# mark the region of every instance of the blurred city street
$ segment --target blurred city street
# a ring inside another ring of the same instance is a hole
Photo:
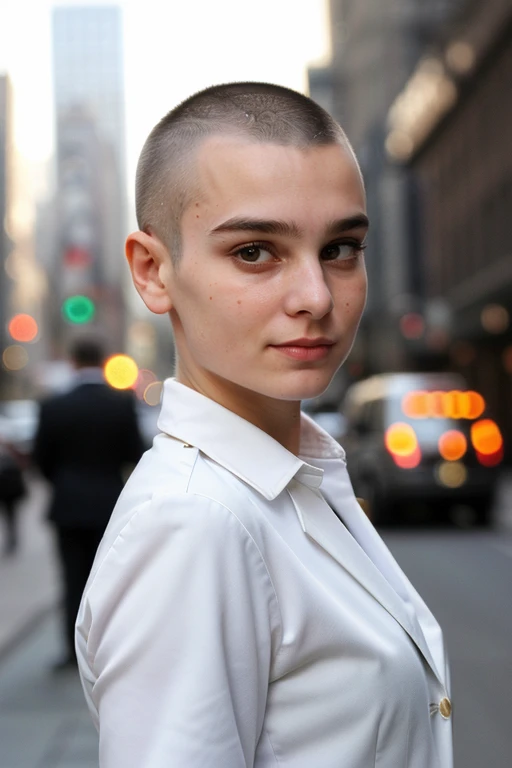
[[[155,435],[165,382],[171,375],[265,432],[288,448],[272,387],[283,374],[278,399],[300,401],[305,412],[344,446],[352,486],[395,558],[443,628],[451,666],[455,768],[510,768],[512,764],[512,310],[512,103],[512,0],[280,0],[172,3],[88,0],[23,0],[0,4],[0,542],[0,768],[98,768],[98,743],[74,664],[74,620],[97,547],[124,482]],[[390,690],[414,713],[414,676],[398,653],[393,654],[412,687],[387,686],[365,687],[358,661],[357,684],[334,688],[374,698],[376,763],[389,765],[378,741],[401,746],[381,725],[392,710]],[[295,699],[330,713],[335,737],[346,735],[330,700],[309,688]],[[233,151],[262,152],[261,169],[243,161],[214,165],[233,139]],[[265,46],[265,56],[247,56],[247,30]],[[335,766],[358,761],[343,747],[330,751]],[[344,154],[339,168],[311,160]],[[415,720],[393,716],[391,734]],[[237,434],[218,429],[214,436],[231,445]],[[298,457],[297,405],[290,433]],[[325,662],[324,652],[308,656],[308,664]],[[317,751],[309,768],[326,768]],[[403,752],[413,753],[412,726]],[[276,171],[291,155],[290,173]],[[166,583],[187,583],[170,577],[163,557]],[[372,622],[368,635],[383,641]],[[198,692],[186,676],[187,692]],[[240,441],[241,458],[250,441]],[[263,160],[276,150],[276,163]]]
[[[54,673],[51,668],[59,649],[57,615],[52,611],[41,620],[29,635],[24,637],[0,664],[0,765],[4,768],[97,768],[97,737],[85,704],[77,673],[73,671]]]
[[[0,560],[0,768],[97,768],[97,737],[85,704],[77,673],[73,671],[55,673],[51,666],[61,657],[58,572],[55,561],[51,528],[44,520],[46,489],[38,478],[30,482],[30,493],[20,509],[20,551],[11,557]]]
[[[453,688],[456,768],[480,768],[483,764],[497,768],[508,768],[512,751],[510,727],[512,663],[510,644],[512,636],[512,615],[509,609],[512,577],[512,480],[506,479],[501,486],[495,510],[495,523],[492,531],[445,529],[399,529],[383,531],[383,536],[396,558],[442,624],[450,652]],[[77,674],[73,671],[57,674],[51,669],[61,652],[59,636],[58,585],[51,532],[43,517],[45,489],[40,480],[31,480],[31,493],[22,510],[21,550],[12,559],[0,560],[0,768],[97,768],[97,738],[85,705]]]
[[[488,533],[456,530],[414,533],[404,531],[383,536],[389,548],[442,626],[449,653],[452,683],[452,698],[454,709],[454,768],[507,768],[511,765],[512,737],[510,726],[510,714],[512,710],[512,656],[511,652],[512,622],[510,587],[512,580],[512,534],[510,530]]]

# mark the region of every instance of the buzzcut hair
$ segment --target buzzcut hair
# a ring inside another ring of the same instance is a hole
[[[283,86],[258,82],[237,82],[209,87],[189,97],[163,117],[150,133],[141,151],[136,172],[136,213],[139,229],[157,236],[168,248],[174,263],[178,263],[181,253],[181,218],[194,193],[193,161],[200,143],[210,136],[229,134],[246,138],[257,143],[269,143],[302,148],[335,144],[341,144],[354,156],[353,151],[343,130],[333,117],[309,97]]]

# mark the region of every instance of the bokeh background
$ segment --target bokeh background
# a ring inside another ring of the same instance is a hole
[[[348,387],[375,374],[405,372],[456,374],[482,397],[502,436],[491,526],[484,532],[459,524],[448,530],[404,526],[382,535],[444,625],[453,661],[457,768],[505,768],[511,764],[512,617],[510,594],[512,570],[512,182],[512,5],[510,0],[217,0],[54,3],[47,0],[4,0],[0,6],[0,435],[25,455],[29,492],[21,511],[21,547],[15,558],[0,560],[0,767],[5,768],[92,768],[97,765],[96,742],[75,676],[53,679],[46,668],[58,650],[59,581],[51,531],[44,518],[48,489],[28,461],[40,397],[67,388],[71,370],[65,354],[73,337],[89,329],[102,335],[114,360],[107,377],[112,386],[134,389],[146,440],[155,432],[161,381],[172,373],[173,347],[167,319],[150,315],[132,288],[122,252],[126,234],[135,227],[133,195],[137,157],[148,132],[165,113],[194,91],[215,83],[252,79],[279,83],[309,94],[340,121],[355,149],[366,181],[371,231],[366,254],[370,291],[361,329],[349,359],[325,395],[307,406],[340,432],[341,404]]]

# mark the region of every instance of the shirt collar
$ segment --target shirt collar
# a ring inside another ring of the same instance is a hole
[[[162,403],[158,426],[163,432],[197,448],[214,461],[247,483],[269,500],[276,498],[294,477],[310,487],[319,488],[322,482],[323,470],[296,456],[259,428],[207,397],[173,379],[167,379],[164,383]],[[306,456],[311,460],[318,458],[344,458],[343,450],[327,433],[302,413],[301,422],[301,456]]]
[[[83,384],[96,383],[100,383],[105,384],[106,382],[103,370],[101,367],[83,367],[77,369],[73,372],[72,387],[77,387]]]

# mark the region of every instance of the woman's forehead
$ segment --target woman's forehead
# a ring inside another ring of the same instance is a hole
[[[221,136],[204,141],[197,153],[194,172],[194,190],[189,199],[188,209],[195,208],[196,217],[207,213],[225,216],[230,211],[233,216],[243,214],[238,208],[248,204],[267,216],[272,213],[272,207],[278,204],[285,210],[294,208],[293,203],[308,198],[319,203],[339,205],[343,202],[350,208],[364,208],[365,200],[363,184],[359,169],[351,152],[341,144],[334,144],[301,148],[293,146],[252,142],[235,137]]]

